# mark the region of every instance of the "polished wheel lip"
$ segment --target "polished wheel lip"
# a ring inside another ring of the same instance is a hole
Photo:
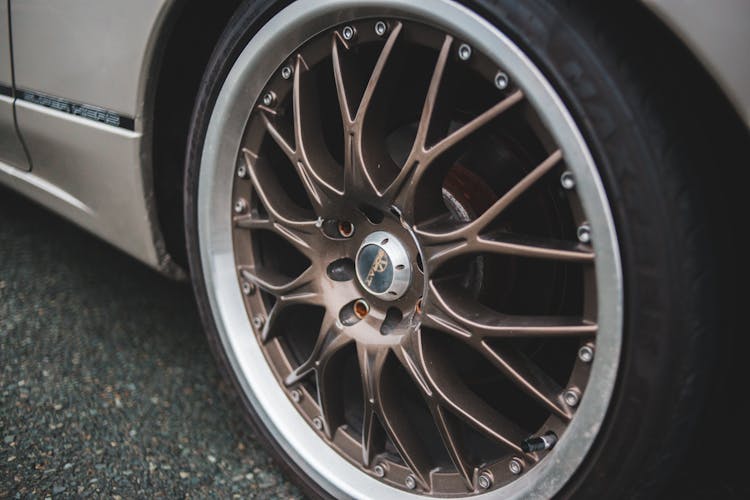
[[[465,8],[448,0],[437,0],[427,5],[415,5],[405,0],[384,0],[376,2],[341,0],[302,0],[287,7],[264,26],[242,52],[223,85],[210,120],[201,162],[198,195],[198,228],[201,257],[208,296],[221,340],[244,392],[269,430],[294,462],[327,490],[336,495],[359,495],[366,491],[374,496],[411,497],[411,493],[392,488],[364,474],[321,442],[319,436],[308,426],[277,384],[268,384],[274,378],[255,339],[237,334],[251,329],[236,279],[231,233],[231,219],[227,216],[235,164],[242,131],[250,113],[250,107],[235,106],[236,101],[261,92],[264,83],[256,74],[271,74],[281,62],[268,55],[290,53],[310,36],[336,26],[335,21],[352,17],[402,17],[430,23],[459,36],[497,61],[523,90],[562,149],[570,168],[576,176],[582,205],[592,228],[592,243],[596,249],[598,318],[597,355],[592,364],[591,378],[574,418],[563,437],[547,458],[519,479],[491,494],[551,496],[558,491],[579,465],[595,437],[608,405],[617,371],[622,329],[622,275],[614,226],[603,189],[592,159],[576,126],[550,85],[519,49],[495,28]]]

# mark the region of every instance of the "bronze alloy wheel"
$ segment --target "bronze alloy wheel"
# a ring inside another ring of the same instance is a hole
[[[605,37],[623,31],[618,18],[599,3],[498,0],[295,0],[246,0],[240,7],[214,50],[193,115],[185,187],[188,251],[196,296],[210,343],[258,437],[311,497],[408,499],[417,497],[564,498],[653,498],[694,433],[694,409],[702,404],[712,336],[708,311],[717,294],[708,279],[701,219],[686,173],[695,159],[675,153],[691,150],[647,103],[666,104],[670,95],[646,84],[653,72],[630,69],[650,56],[647,50],[608,45]]]

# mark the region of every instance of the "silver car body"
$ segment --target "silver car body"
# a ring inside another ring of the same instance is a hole
[[[2,0],[0,7],[0,181],[67,218],[156,269],[174,277],[184,276],[184,271],[172,262],[161,233],[155,200],[154,170],[159,168],[152,153],[154,125],[153,99],[160,61],[158,44],[171,16],[184,2],[177,0]],[[743,0],[722,0],[716,3],[697,0],[642,0],[645,5],[693,52],[727,97],[746,126],[750,127],[750,65],[746,64],[746,52],[750,47],[750,2]]]

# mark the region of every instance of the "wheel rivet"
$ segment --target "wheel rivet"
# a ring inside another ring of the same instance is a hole
[[[383,465],[379,464],[377,464],[373,469],[374,474],[379,478],[383,478],[385,475],[385,469]]]
[[[574,407],[578,405],[580,398],[580,392],[576,389],[569,389],[564,392],[563,397],[564,402],[570,407]]]
[[[357,299],[353,305],[353,309],[355,316],[361,320],[365,318],[370,311],[370,307],[368,303],[363,299]]]
[[[560,181],[561,184],[564,189],[569,190],[573,189],[575,186],[575,178],[573,173],[569,171],[566,171],[561,174]]]
[[[290,396],[292,400],[296,403],[299,403],[302,398],[302,395],[300,391],[295,389],[291,391]]]
[[[406,477],[405,481],[405,485],[408,489],[412,490],[416,488],[416,480],[414,476],[410,475]]]
[[[356,34],[356,30],[351,26],[345,26],[342,30],[342,36],[345,40],[349,41],[353,39],[354,38]]]
[[[593,348],[589,345],[585,345],[580,348],[578,352],[578,356],[581,361],[585,363],[589,363],[593,360],[594,354]]]
[[[246,295],[252,295],[255,291],[255,286],[253,283],[247,282],[243,282],[241,286],[243,294]]]
[[[483,471],[478,477],[477,481],[480,488],[485,490],[490,488],[493,483],[493,479],[491,474],[487,471]]]
[[[264,324],[264,320],[262,316],[258,315],[256,315],[255,317],[254,315],[252,322],[255,328],[258,329],[262,328]]]
[[[338,221],[338,231],[341,236],[345,238],[351,237],[354,233],[354,226],[351,222],[347,221]]]
[[[499,70],[495,77],[495,84],[498,89],[503,90],[507,88],[509,84],[509,78],[507,74]]]
[[[276,96],[274,92],[270,91],[264,94],[262,98],[262,101],[265,106],[269,107],[274,105],[276,101]]]
[[[471,47],[467,44],[464,43],[459,46],[458,51],[458,56],[461,60],[466,61],[471,57],[472,51]]]
[[[281,75],[283,79],[287,80],[290,79],[293,73],[293,70],[291,66],[284,66],[281,71]]]
[[[375,25],[375,32],[378,36],[382,36],[386,33],[387,29],[387,24],[383,21],[377,21]]]
[[[314,427],[318,430],[322,430],[323,428],[323,424],[322,419],[318,417],[314,417],[313,419],[313,423]]]
[[[237,176],[241,178],[246,178],[248,175],[248,170],[245,164],[238,166],[237,171]]]
[[[577,231],[577,235],[578,239],[581,243],[589,243],[591,240],[591,230],[588,224],[585,223],[578,227]]]
[[[243,213],[247,210],[247,206],[248,206],[247,202],[244,198],[240,198],[236,200],[233,208],[235,213],[239,214]]]
[[[520,474],[523,470],[523,464],[520,459],[513,457],[509,462],[508,466],[509,470],[512,474],[516,475]]]

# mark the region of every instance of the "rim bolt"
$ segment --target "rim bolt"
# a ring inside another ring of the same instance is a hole
[[[375,25],[375,32],[378,36],[382,36],[386,33],[387,29],[387,26],[385,22],[381,20],[382,21],[377,21]]]
[[[322,430],[323,428],[323,421],[318,417],[314,417],[313,419],[313,423],[314,427],[318,430]]]
[[[416,488],[416,480],[414,476],[412,475],[408,475],[405,480],[405,485],[408,489],[412,490]]]
[[[345,238],[351,237],[354,233],[354,226],[351,222],[342,220],[338,222],[338,231],[341,236]]]
[[[247,209],[248,205],[246,200],[244,198],[240,198],[236,200],[233,208],[235,213],[239,214],[244,213]]]
[[[257,315],[255,316],[254,316],[252,321],[253,325],[256,329],[260,329],[262,328],[264,324],[264,320],[262,316],[258,315]]]
[[[284,66],[281,71],[281,74],[282,78],[286,80],[290,79],[293,74],[293,70],[291,66]]]
[[[586,223],[585,223],[578,227],[577,231],[577,235],[578,239],[581,243],[589,243],[591,240],[591,230],[590,226]]]
[[[243,282],[241,286],[243,294],[246,295],[252,295],[255,291],[255,286],[253,283],[247,282]]]
[[[522,461],[518,458],[514,457],[510,461],[508,465],[509,470],[512,474],[516,475],[520,474],[523,470],[523,465]]]
[[[594,355],[594,351],[592,347],[588,344],[581,347],[578,352],[578,356],[581,361],[585,363],[590,363],[593,359]]]
[[[353,310],[356,317],[361,320],[365,318],[370,311],[370,307],[368,303],[363,299],[359,299],[354,302],[353,306]]]
[[[262,102],[265,106],[269,107],[274,105],[276,101],[276,96],[274,92],[273,91],[269,91],[264,94],[262,98]]]
[[[472,51],[471,47],[467,44],[464,43],[459,46],[458,51],[458,56],[462,61],[466,61],[470,59],[472,52]]]
[[[291,391],[290,396],[294,403],[299,403],[302,398],[302,396],[301,392],[296,389]]]
[[[561,184],[564,189],[569,190],[573,189],[575,186],[575,178],[573,173],[569,171],[566,171],[561,174],[560,181]]]
[[[346,25],[342,30],[342,36],[345,40],[350,41],[356,36],[356,31],[354,27]]]
[[[377,464],[373,469],[374,474],[378,477],[382,479],[385,475],[385,471],[386,473],[384,466],[380,464]]]
[[[503,90],[507,88],[509,84],[509,78],[507,74],[501,71],[499,71],[496,75],[494,80],[495,84],[498,89]]]
[[[566,404],[571,407],[574,407],[578,405],[580,398],[580,392],[576,389],[572,388],[565,391],[563,395],[563,399]]]
[[[485,490],[490,488],[493,483],[493,479],[491,474],[487,471],[483,471],[479,476],[477,481],[480,488]]]
[[[243,164],[237,167],[237,176],[241,178],[247,178],[248,174],[248,170],[246,166],[246,165]]]

